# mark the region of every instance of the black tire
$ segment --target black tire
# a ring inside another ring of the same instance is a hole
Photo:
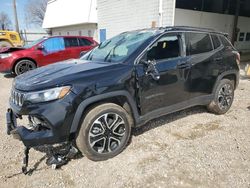
[[[18,61],[15,66],[14,69],[14,73],[17,75],[19,75],[31,70],[35,69],[36,68],[36,64],[32,61],[28,59],[24,59],[19,61]]]
[[[218,85],[215,92],[215,97],[207,107],[208,111],[219,115],[221,114],[225,114],[230,108],[233,102],[234,96],[234,81],[233,81],[226,79],[222,79]]]
[[[112,103],[105,103],[94,107],[87,112],[82,123],[79,133],[76,139],[76,144],[81,153],[89,159],[95,161],[99,161],[106,160],[113,157],[117,155],[123,151],[127,145],[130,139],[131,133],[131,128],[133,125],[133,120],[131,116],[120,106]]]

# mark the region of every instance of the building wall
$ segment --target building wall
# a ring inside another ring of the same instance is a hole
[[[250,41],[246,41],[246,34],[248,33],[250,33],[250,18],[246,17],[239,17],[238,26],[238,27],[240,30],[239,34],[240,33],[242,32],[245,33],[245,36],[244,41],[237,41],[235,44],[236,48],[240,49],[242,51],[250,51]],[[239,35],[238,38],[239,40]]]
[[[145,0],[147,1],[139,0],[97,0],[97,6],[98,26],[98,30],[102,29],[106,29],[106,38],[112,37],[122,32],[132,30],[145,28],[149,28],[152,26],[152,22],[155,22],[155,25],[158,26],[160,25],[159,20],[159,4],[160,0]],[[162,0],[162,11],[163,9],[162,16],[163,17],[162,22],[163,26],[173,25],[175,4],[175,0]]]
[[[174,24],[178,26],[181,25],[192,26],[199,27],[210,28],[227,33],[229,34],[229,38],[231,38],[233,29],[234,16],[232,15],[221,14],[205,12],[182,9],[175,8],[175,15]],[[250,18],[246,17],[239,17],[238,26],[240,30],[240,32],[246,32],[244,33],[250,32]],[[235,42],[235,47],[239,50],[250,50],[250,41],[246,41],[240,42],[237,38],[237,42]]]
[[[43,28],[51,28],[62,27],[72,25],[87,23],[97,23],[96,1],[97,0],[49,0],[47,4],[45,15],[43,22]]]
[[[79,36],[88,36],[92,37],[96,40],[98,40],[97,31],[97,24],[80,24],[78,25],[66,26],[64,27],[52,28],[52,35],[63,35],[68,36],[66,35]]]

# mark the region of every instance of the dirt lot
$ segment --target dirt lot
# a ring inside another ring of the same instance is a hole
[[[53,170],[45,165],[44,154],[31,150],[31,154],[30,167],[38,167],[31,176],[26,176],[20,173],[23,154],[23,145],[11,137],[6,135],[5,120],[5,112],[8,106],[8,98],[13,78],[0,74],[0,147],[0,187],[101,187],[208,187],[239,187],[241,188],[250,187],[250,80],[242,78],[239,86],[236,91],[234,104],[227,114],[219,116],[208,113],[205,108],[197,107],[186,110],[166,116],[150,122],[140,129],[134,131],[134,135],[131,143],[126,150],[116,157],[107,161],[101,162],[93,162],[85,158],[72,161],[67,165],[58,170]]]

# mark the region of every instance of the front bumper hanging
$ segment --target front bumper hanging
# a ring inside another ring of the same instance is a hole
[[[49,143],[53,137],[53,135],[51,131],[36,131],[30,130],[23,126],[18,126],[17,123],[17,118],[19,118],[19,116],[15,114],[12,110],[13,109],[8,109],[6,114],[7,128],[7,134],[9,135],[13,135],[14,138],[22,141],[25,145],[23,162],[22,168],[22,172],[26,175],[27,174],[31,175],[33,171],[32,169],[28,170],[27,171],[28,166],[29,156],[29,151],[32,147],[36,148],[36,146],[40,146],[44,147],[46,152],[47,158],[47,165],[52,166],[53,169],[59,168],[61,166],[67,164],[68,161],[72,159],[77,155],[78,151],[78,149],[74,147],[72,143],[61,144],[63,146],[60,151],[59,149],[57,152],[56,148],[51,145],[46,145],[46,143]]]
[[[12,134],[15,139],[21,140],[26,147],[34,147],[49,144],[61,143],[59,141],[58,143],[58,138],[54,136],[52,130],[43,130],[35,131],[31,129],[26,128],[25,126],[21,126],[17,125],[17,118],[20,118],[20,116],[19,116],[12,111],[12,109],[8,109],[6,114],[7,128],[7,133],[8,135]]]

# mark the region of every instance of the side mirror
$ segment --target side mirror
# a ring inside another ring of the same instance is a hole
[[[44,45],[40,44],[37,46],[37,50],[44,50],[45,49]]]
[[[151,60],[145,61],[147,60],[142,60],[140,61],[145,67],[145,75],[149,75],[155,80],[159,80],[160,78],[160,74],[158,70],[157,71],[156,62],[155,60]]]

